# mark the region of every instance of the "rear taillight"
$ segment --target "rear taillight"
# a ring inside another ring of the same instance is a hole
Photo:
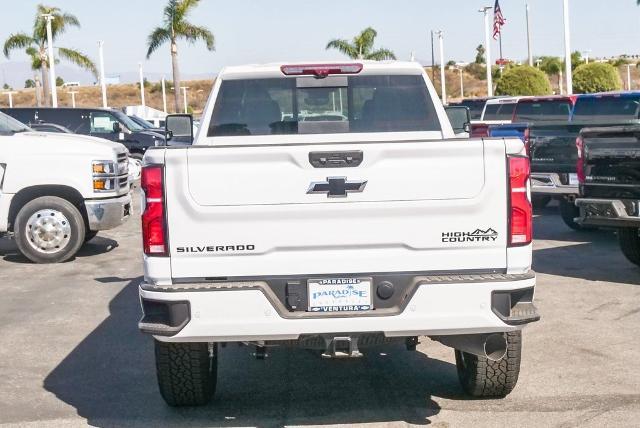
[[[586,180],[586,176],[584,166],[584,143],[583,138],[579,136],[576,140],[577,156],[578,154],[576,166],[577,173],[577,177],[580,184],[584,184]]]
[[[509,174],[509,190],[510,194],[509,213],[509,246],[521,246],[530,244],[532,240],[532,207],[530,199],[530,163],[528,157],[520,156],[508,156]]]
[[[164,169],[161,165],[150,165],[142,168],[141,177],[141,186],[144,196],[144,210],[142,214],[142,231],[144,254],[151,256],[166,256],[168,252],[167,248],[166,229],[163,179]]]
[[[348,74],[357,74],[361,72],[363,68],[363,64],[357,63],[353,63],[349,64],[315,64],[293,65],[285,65],[281,66],[281,70],[284,75],[291,76],[308,76],[325,77],[331,74],[333,75]]]

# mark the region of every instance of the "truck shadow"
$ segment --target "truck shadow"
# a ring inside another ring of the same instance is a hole
[[[44,388],[72,407],[92,426],[118,426],[135,424],[146,426],[184,425],[191,426],[275,426],[305,424],[337,424],[403,421],[415,424],[430,424],[429,418],[439,413],[440,407],[431,397],[436,396],[454,399],[465,399],[458,383],[455,365],[432,359],[419,352],[407,352],[403,346],[391,346],[367,352],[365,357],[357,360],[323,360],[316,354],[302,350],[274,350],[265,361],[254,360],[248,348],[231,345],[221,349],[217,392],[215,400],[208,407],[172,409],[162,401],[156,385],[152,340],[136,330],[140,314],[136,285],[142,280],[138,278],[131,281],[109,304],[110,315],[50,372],[44,381]]]
[[[107,253],[113,250],[119,246],[118,242],[112,239],[100,236],[97,236],[92,240],[84,244],[77,254],[65,263],[73,262],[77,258],[88,257]],[[32,262],[21,254],[18,249],[14,240],[5,237],[0,239],[0,257],[2,257],[4,261],[15,263],[23,263],[28,264]]]
[[[533,269],[539,273],[573,278],[591,281],[601,281],[625,284],[640,285],[640,271],[638,267],[628,261],[620,250],[615,232],[609,229],[603,229],[587,231],[576,231],[569,229],[557,215],[549,214],[544,215],[534,218],[534,238]],[[544,241],[558,241],[551,244]]]

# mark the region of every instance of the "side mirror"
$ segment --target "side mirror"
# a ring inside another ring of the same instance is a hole
[[[113,131],[114,133],[118,133],[122,132],[122,127],[120,123],[118,122],[114,122],[113,125]]]
[[[191,115],[185,114],[174,114],[166,116],[165,123],[165,133],[167,142],[169,141],[186,144],[192,144],[193,140],[193,119]]]
[[[470,113],[470,108],[463,106],[446,106],[445,110],[455,134],[468,133],[470,132],[470,124],[471,120]]]

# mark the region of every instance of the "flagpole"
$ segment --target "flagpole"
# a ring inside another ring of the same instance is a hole
[[[490,99],[493,95],[493,87],[491,69],[491,51],[489,31],[489,18],[488,11],[492,9],[489,5],[480,9],[479,8],[479,12],[484,14],[485,39],[486,69],[487,91],[487,95]]]
[[[502,31],[500,31],[499,36],[499,40],[500,60],[500,67],[499,65],[500,74],[502,75],[503,70],[504,66],[503,58],[504,58],[503,54],[502,39]]]

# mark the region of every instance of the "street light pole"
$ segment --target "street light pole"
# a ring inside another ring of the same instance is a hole
[[[463,67],[460,66],[459,68],[460,86],[460,90],[461,98],[464,98],[464,88],[463,71]]]
[[[141,94],[141,104],[144,108],[146,105],[145,100],[144,81],[142,64],[140,62],[139,64],[139,82]]]
[[[184,111],[185,115],[188,111],[187,96],[187,90],[190,88],[188,87],[181,87],[182,91],[183,89],[183,95]]]
[[[431,66],[432,82],[435,82],[435,58],[434,37],[434,32],[435,31],[431,30],[431,57],[432,61],[431,62]]]
[[[103,108],[107,108],[107,101],[106,86],[104,68],[103,41],[98,41],[99,53],[100,79],[102,96],[102,100]],[[74,106],[75,108],[75,101]]]
[[[631,64],[628,64],[626,65],[627,69],[627,90],[630,91],[631,91],[632,87],[631,76]]]
[[[440,63],[441,93],[441,97],[443,105],[447,105],[446,84],[445,66],[444,53],[443,32],[444,31],[440,30],[435,33],[438,35],[440,55]]]
[[[566,81],[566,91],[569,96],[573,94],[572,67],[571,58],[570,35],[569,10],[569,0],[563,0],[564,35],[565,55]]]
[[[489,16],[488,11],[494,8],[487,6],[480,9],[478,11],[484,14],[485,40],[486,67],[487,85],[487,96],[492,98],[493,94],[492,70],[491,63],[491,57],[489,20]]]
[[[529,12],[530,11],[528,3],[526,5],[526,21],[527,37],[528,59],[528,63],[530,67],[533,67],[533,59],[531,41],[530,21],[530,17]]]
[[[55,63],[53,47],[52,25],[53,15],[49,14],[43,14],[42,17],[46,19],[47,45],[48,43],[48,57],[50,76],[50,84],[52,103],[52,107],[56,108],[58,106],[57,99],[57,91],[55,69]]]

